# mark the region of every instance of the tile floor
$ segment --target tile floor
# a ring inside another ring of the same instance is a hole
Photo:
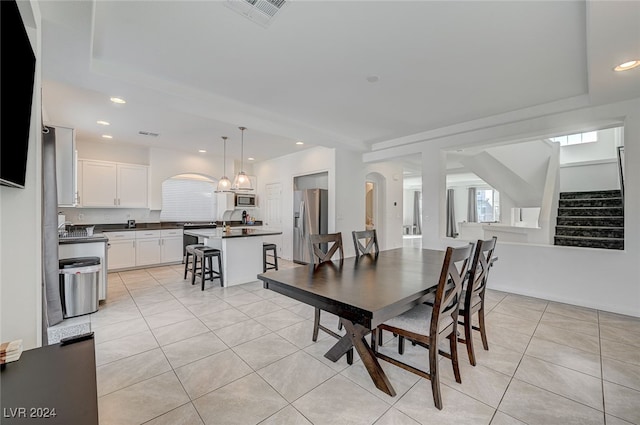
[[[378,424],[533,424],[640,424],[640,319],[489,290],[487,304],[490,351],[484,351],[476,339],[478,366],[469,366],[464,347],[460,346],[462,385],[454,381],[449,360],[441,359],[443,410],[434,409],[429,381],[383,362],[383,366],[398,394],[393,399],[375,388],[358,357],[351,367],[344,358],[335,364],[322,357],[335,340],[323,334],[317,343],[311,341],[313,308],[263,288],[260,282],[227,288],[208,285],[204,292],[182,279],[182,265],[177,265],[109,274],[109,298],[90,319],[95,336],[100,425],[152,424]],[[407,344],[405,359],[426,363],[426,351]],[[323,321],[329,326],[337,326],[336,317],[323,313]],[[393,350],[393,337],[385,335],[386,349]],[[281,261],[282,267],[295,266]]]

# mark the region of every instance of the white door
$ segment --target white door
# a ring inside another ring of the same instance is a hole
[[[282,183],[275,183],[266,185],[266,196],[265,209],[264,226],[277,229],[282,229]]]
[[[282,230],[282,184],[279,183],[266,184],[266,199],[264,203],[263,201],[265,213],[263,222],[266,230]],[[283,244],[283,239],[282,235],[263,236],[264,242],[271,243],[275,243],[277,247],[277,252],[278,256],[282,256]]]
[[[93,161],[82,161],[82,190],[81,201],[83,207],[113,207],[117,206],[116,163]]]
[[[118,206],[122,207],[137,208],[144,208],[148,207],[148,174],[146,166],[118,164],[117,171]]]

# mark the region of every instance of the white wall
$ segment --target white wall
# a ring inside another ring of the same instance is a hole
[[[149,151],[150,149],[146,147],[127,144],[122,144],[107,142],[97,142],[84,140],[76,138],[76,147],[79,159],[88,159],[135,164],[144,165],[150,165]]]
[[[355,255],[352,239],[352,231],[357,230],[365,230],[365,200],[366,196],[365,185],[365,171],[360,154],[342,149],[336,150],[336,183],[335,187],[336,197],[336,232],[342,233],[345,256],[349,257]],[[381,245],[384,235],[379,235],[379,242]]]
[[[615,127],[602,130],[597,132],[598,141],[596,142],[561,146],[560,151],[560,163],[563,165],[567,164],[594,161],[613,159],[617,159],[617,146],[623,146],[622,136],[623,132],[621,127]]]
[[[196,173],[203,174],[218,179],[222,177],[223,167],[223,160],[221,156],[201,155],[193,155],[173,150],[152,148],[150,151],[150,208],[153,210],[160,210],[162,205],[162,182],[167,179],[175,175],[186,173]],[[233,174],[232,161],[228,160],[226,168],[227,176],[233,181]]]
[[[364,155],[365,161],[376,161],[420,153],[422,157],[423,177],[423,199],[432,201],[425,201],[423,223],[423,248],[442,248],[454,242],[444,237],[445,221],[445,151],[461,146],[477,145],[536,137],[547,134],[561,134],[581,127],[586,128],[598,122],[612,122],[623,118],[625,138],[626,178],[625,219],[625,251],[497,242],[496,254],[500,259],[492,273],[489,283],[490,288],[636,316],[640,316],[640,287],[638,280],[640,265],[640,223],[633,218],[640,216],[640,191],[636,188],[640,181],[640,97],[629,101],[587,108],[468,131],[460,131],[454,125],[450,131],[432,139],[407,146],[384,148]]]
[[[560,167],[560,192],[572,192],[602,190],[609,190],[620,189],[619,178],[619,174],[617,160],[611,160],[583,163],[566,164]]]
[[[253,164],[254,173],[258,178],[257,197],[264,197],[266,193],[266,185],[276,183],[282,183],[282,232],[282,258],[292,260],[293,228],[293,185],[294,177],[299,176],[324,172],[328,172],[329,192],[329,217],[328,227],[331,232],[336,231],[336,191],[331,189],[335,186],[336,177],[335,150],[322,147],[316,147],[274,159]]]
[[[618,164],[617,159],[617,146],[623,146],[623,128],[617,127],[598,131],[598,142],[563,146],[560,149],[560,159],[561,163],[560,176],[560,192],[620,189]]]
[[[36,1],[28,2],[18,2],[36,57],[36,68],[34,98],[32,109],[25,188],[19,189],[0,186],[0,341],[23,339],[24,350],[42,345],[42,229],[41,210],[42,206],[41,143],[41,91],[37,88],[41,87],[41,19],[39,7]]]

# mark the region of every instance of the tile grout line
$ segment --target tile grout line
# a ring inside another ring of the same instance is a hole
[[[602,396],[603,416],[603,421],[604,425],[608,424],[607,423],[606,417],[607,415],[607,410],[605,394],[604,381],[604,370],[602,352],[602,341],[600,327],[600,312],[601,311],[597,310],[598,328],[598,336],[600,365],[601,379],[600,383],[601,383]]]
[[[171,372],[180,385],[182,389],[187,396],[189,400],[189,404],[191,404],[201,420],[204,425],[204,420],[195,406],[184,385],[177,375],[175,369],[169,360],[167,356],[152,330],[147,321],[145,317],[140,310],[140,313],[147,324],[152,335],[156,341],[161,352],[168,364],[171,369]],[[150,419],[148,422],[168,413],[170,412],[165,412],[155,417]],[[168,291],[174,299],[180,302],[173,294]],[[176,407],[176,408],[183,406],[183,405]],[[181,302],[180,304],[184,306]],[[153,279],[158,281],[155,278]],[[137,307],[137,302],[136,305]],[[174,410],[176,409],[171,409]]]
[[[511,377],[503,394],[498,403],[490,422],[491,423],[495,417],[496,413],[498,412],[503,401],[505,396],[509,390],[510,387],[520,366],[528,348],[542,319],[542,317],[546,311],[548,306],[548,301],[544,309],[542,314],[539,319],[526,347],[525,348]],[[501,302],[502,302],[509,296],[505,296]],[[526,423],[522,419],[516,418],[524,423]]]

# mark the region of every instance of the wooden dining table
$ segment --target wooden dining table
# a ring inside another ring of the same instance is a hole
[[[409,310],[425,300],[437,285],[446,251],[412,248],[408,247],[382,251],[377,255],[368,255],[327,262],[317,265],[302,266],[259,274],[258,277],[266,288],[338,316],[346,332],[324,356],[335,362],[354,346],[377,388],[394,397],[396,393],[365,337],[380,324]]]

